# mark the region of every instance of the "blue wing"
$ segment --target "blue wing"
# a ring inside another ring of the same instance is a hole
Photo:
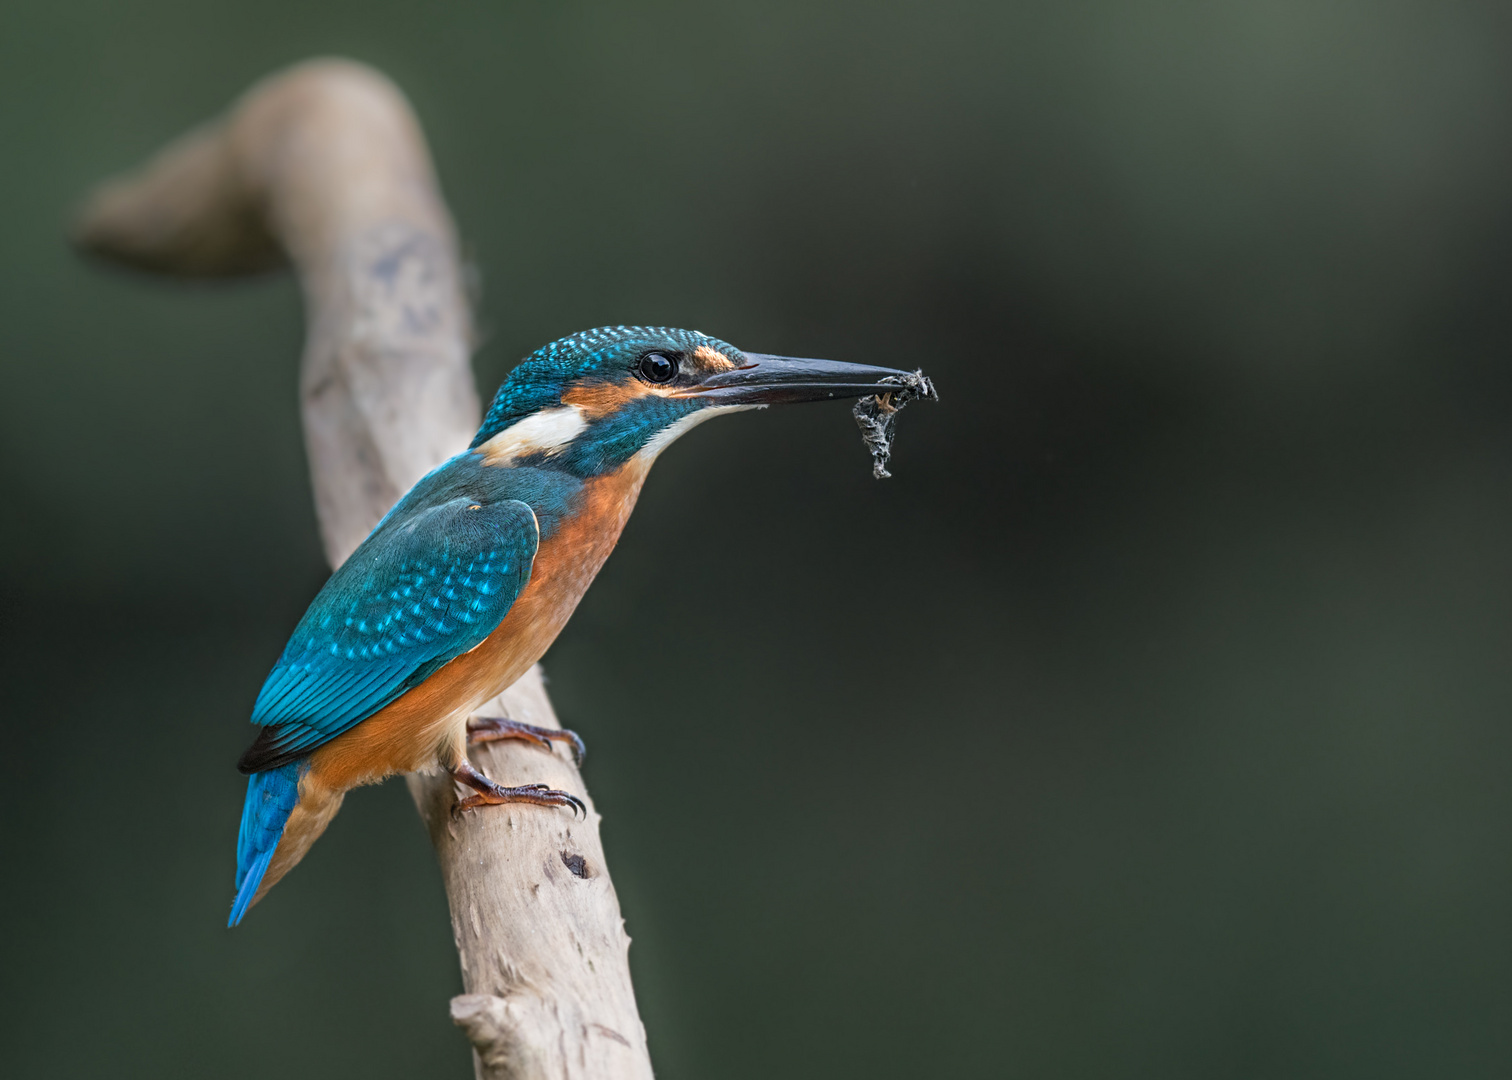
[[[251,719],[265,729],[239,763],[245,773],[273,769],[304,756],[384,707],[455,657],[477,646],[499,625],[528,579],[540,536],[535,516],[528,504],[514,499],[484,505],[462,496],[402,518],[388,517],[331,577],[307,610],[258,696]]]

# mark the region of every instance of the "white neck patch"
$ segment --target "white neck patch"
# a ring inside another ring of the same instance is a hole
[[[665,449],[689,430],[714,416],[752,409],[766,407],[762,405],[716,405],[706,406],[681,418],[655,434],[636,455],[648,465]]]
[[[589,426],[581,408],[573,404],[544,410],[520,419],[479,446],[486,466],[511,466],[519,458],[535,454],[557,454],[565,449]]]

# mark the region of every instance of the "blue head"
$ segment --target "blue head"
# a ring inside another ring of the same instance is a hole
[[[692,330],[618,326],[585,331],[555,341],[524,359],[502,384],[472,445],[493,466],[548,464],[585,478],[615,471],[638,456],[646,464],[687,429],[715,415],[779,403],[863,396],[895,389],[897,384],[882,381],[907,373],[879,367],[745,353],[727,343]]]

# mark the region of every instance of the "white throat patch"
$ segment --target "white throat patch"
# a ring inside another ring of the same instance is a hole
[[[653,436],[636,455],[648,465],[665,449],[689,430],[716,415],[721,415],[733,412],[766,407],[762,405],[716,405],[706,406],[676,421]]]
[[[573,405],[565,405],[532,414],[517,421],[479,446],[487,466],[509,466],[522,457],[542,453],[550,455],[562,452],[589,426],[580,407]]]

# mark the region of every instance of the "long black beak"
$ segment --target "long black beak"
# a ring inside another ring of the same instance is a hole
[[[912,378],[911,373],[889,368],[816,359],[803,359],[745,352],[746,365],[710,376],[695,386],[688,387],[680,396],[701,397],[722,405],[745,404],[763,405],[861,397],[899,390],[899,379]]]

